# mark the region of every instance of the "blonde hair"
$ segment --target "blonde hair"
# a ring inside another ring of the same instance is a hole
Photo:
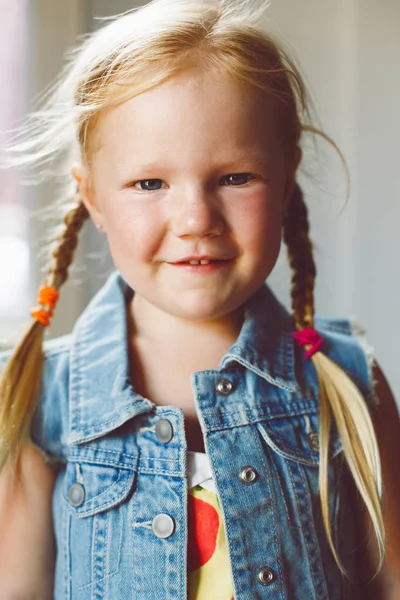
[[[57,81],[42,111],[34,115],[22,132],[23,140],[13,147],[12,164],[39,165],[45,177],[54,174],[53,167],[57,163],[57,174],[64,178],[64,186],[70,198],[75,196],[70,172],[71,162],[78,160],[88,163],[94,150],[96,124],[103,110],[151,89],[182,71],[193,66],[217,70],[275,97],[279,102],[283,135],[288,149],[294,151],[304,130],[319,133],[310,124],[306,89],[298,70],[292,61],[266,32],[261,21],[266,3],[229,0],[154,0],[143,7],[125,14],[93,34],[83,43]],[[328,454],[330,425],[333,414],[342,442],[344,456],[357,488],[367,508],[377,538],[381,566],[384,556],[384,529],[381,506],[381,472],[378,448],[373,426],[365,401],[345,372],[318,351],[312,359],[317,372],[320,389],[320,451],[319,482],[323,520],[329,545],[342,574],[346,574],[333,543],[328,506]],[[30,424],[38,399],[43,359],[42,347],[43,327],[35,321],[16,349],[7,365],[0,384],[0,469],[9,457],[18,457],[22,444],[29,439]],[[294,319],[297,330],[313,326],[315,267],[308,232],[307,212],[300,187],[296,183],[282,227],[292,272],[291,293]],[[79,231],[89,214],[78,197],[75,205],[64,217],[65,226],[56,243],[45,284],[58,290],[67,278],[68,268],[72,261]]]

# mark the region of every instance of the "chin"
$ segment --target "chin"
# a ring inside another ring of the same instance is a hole
[[[193,321],[208,321],[216,319],[228,314],[237,308],[236,303],[230,302],[228,298],[220,299],[207,297],[207,295],[201,294],[194,294],[187,298],[180,297],[175,303],[171,303],[169,312],[177,317]]]

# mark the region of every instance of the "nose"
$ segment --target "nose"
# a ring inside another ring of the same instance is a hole
[[[225,223],[221,208],[218,204],[217,200],[208,190],[198,187],[184,190],[176,196],[170,220],[170,226],[173,233],[176,237],[212,237],[221,235],[225,228]]]

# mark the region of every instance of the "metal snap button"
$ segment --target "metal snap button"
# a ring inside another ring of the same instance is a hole
[[[224,396],[227,396],[231,394],[233,390],[233,386],[232,382],[227,379],[223,378],[219,380],[218,380],[216,385],[216,389],[218,393]]]
[[[319,452],[319,434],[315,432],[311,432],[307,434],[307,441],[310,448],[313,452]]]
[[[161,419],[156,423],[155,430],[157,438],[160,442],[166,443],[170,442],[173,437],[174,433],[173,427],[170,421],[166,419]]]
[[[167,514],[159,514],[152,520],[152,530],[156,537],[164,539],[170,537],[174,533],[175,527],[175,523],[171,516]]]
[[[250,485],[254,483],[258,478],[258,474],[256,470],[252,467],[250,466],[244,466],[246,467],[242,467],[239,473],[239,477],[240,481],[246,485]]]
[[[84,503],[85,497],[85,489],[83,485],[79,483],[74,483],[76,484],[71,485],[68,491],[68,499],[71,505],[75,507],[79,507]]]
[[[272,569],[266,566],[264,566],[259,570],[258,575],[258,581],[261,585],[266,586],[270,585],[275,579],[275,574]]]

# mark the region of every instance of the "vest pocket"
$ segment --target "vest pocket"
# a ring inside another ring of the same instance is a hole
[[[319,462],[319,449],[320,437],[318,412],[311,412],[278,417],[271,419],[262,421],[257,423],[259,431],[265,443],[274,451],[283,457],[309,466],[318,466]],[[336,427],[332,425],[330,434],[329,449],[329,459],[333,458],[342,451],[342,444],[337,432]]]
[[[106,578],[118,572],[120,565],[124,531],[127,527],[127,500],[134,487],[137,474],[137,458],[132,457],[131,463],[118,458],[118,453],[87,449],[81,453],[77,452],[66,467],[62,493],[68,516],[67,548],[73,589],[80,589],[105,582]]]

